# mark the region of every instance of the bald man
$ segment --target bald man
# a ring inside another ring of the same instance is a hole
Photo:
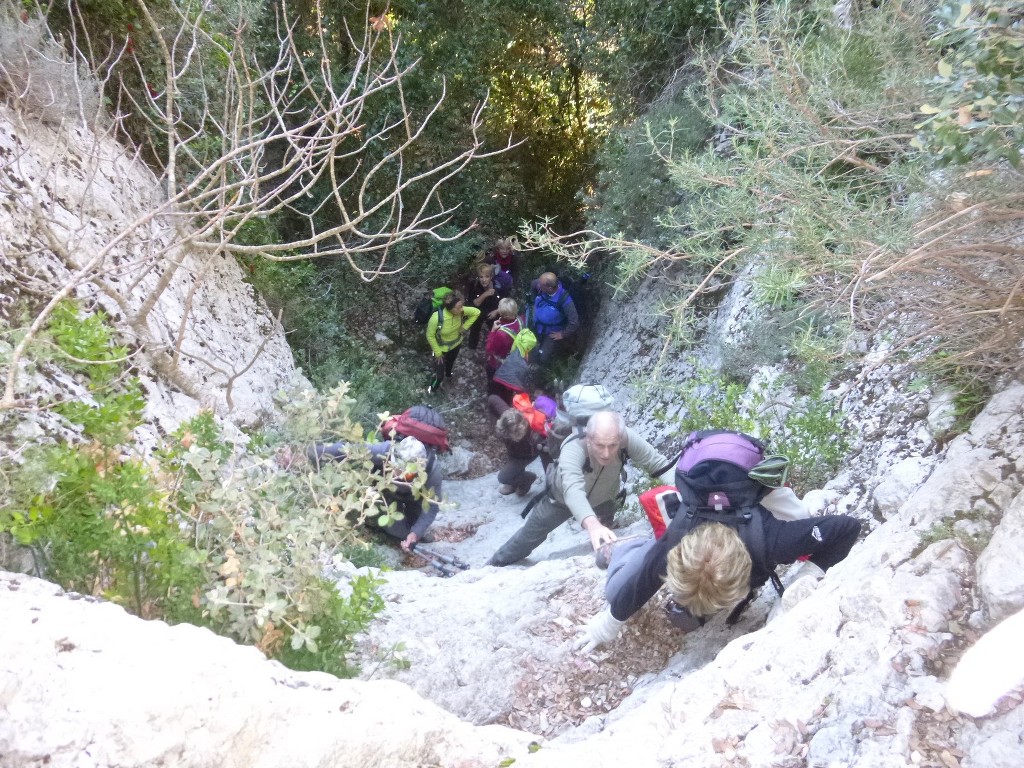
[[[662,483],[674,483],[674,464],[633,431],[626,427],[620,414],[602,410],[589,418],[583,438],[572,435],[563,442],[558,461],[549,468],[547,494],[532,510],[521,528],[488,560],[488,565],[505,566],[525,558],[544,541],[549,533],[572,516],[587,533],[594,550],[616,538],[610,527],[613,521],[625,462],[630,460]]]
[[[579,317],[574,302],[553,272],[545,272],[533,283],[536,294],[528,314],[528,325],[537,337],[537,345],[532,355],[534,361],[542,365],[553,359],[568,339],[575,335],[579,328]]]

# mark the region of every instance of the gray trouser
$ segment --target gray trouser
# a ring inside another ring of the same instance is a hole
[[[534,458],[520,458],[508,457],[505,463],[498,473],[497,478],[498,482],[503,484],[515,486],[519,484],[526,472],[526,467],[534,461]]]
[[[549,533],[572,516],[567,507],[554,501],[550,496],[545,496],[532,510],[523,525],[490,559],[489,564],[502,566],[512,564],[526,557],[545,540]],[[613,499],[595,506],[593,510],[603,525],[611,526],[617,506],[617,500]]]

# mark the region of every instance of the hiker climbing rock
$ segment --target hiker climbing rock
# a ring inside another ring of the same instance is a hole
[[[702,626],[707,618],[725,609],[733,609],[728,621],[733,624],[756,590],[770,580],[782,592],[774,567],[805,558],[824,571],[847,557],[860,531],[860,522],[853,517],[841,515],[779,520],[765,505],[774,485],[783,486],[786,475],[780,457],[765,457],[761,442],[748,436],[723,430],[711,430],[689,436],[676,466],[675,477],[680,500],[662,537],[629,541],[611,550],[605,592],[608,605],[587,624],[576,645],[587,652],[615,639],[623,623],[638,610],[665,584],[671,596],[665,607],[668,620],[682,631],[692,631]],[[783,514],[793,516],[792,494],[784,491],[778,495]]]
[[[551,461],[547,451],[547,426],[549,421],[555,417],[555,402],[543,395],[538,397],[536,403],[531,402],[527,393],[521,393],[514,398],[514,405],[510,407],[498,396],[492,395],[487,399],[491,411],[498,414],[495,430],[496,434],[504,443],[507,451],[506,461],[498,473],[499,493],[506,495],[512,494],[525,495],[537,479],[537,475],[527,470],[527,466],[539,457],[545,470]]]
[[[436,518],[442,493],[442,472],[437,456],[437,449],[447,450],[447,433],[442,420],[438,426],[439,417],[431,424],[420,422],[413,414],[426,417],[437,415],[427,406],[415,406],[401,415],[383,424],[381,431],[396,438],[362,445],[368,452],[375,471],[389,478],[390,484],[383,494],[385,505],[395,504],[401,519],[388,520],[386,524],[380,524],[378,516],[367,517],[367,525],[399,540],[403,549],[409,551],[418,541],[432,541],[428,530]],[[345,461],[352,451],[352,445],[342,441],[330,444],[316,444],[306,452],[309,459],[317,468],[326,461]],[[402,434],[403,428],[409,431],[421,430],[424,439]]]
[[[615,540],[615,534],[610,530],[618,504],[621,479],[626,461],[630,460],[655,477],[661,472],[665,478],[672,477],[672,464],[646,441],[626,426],[620,414],[610,411],[599,411],[591,416],[582,436],[572,435],[564,440],[560,448],[558,461],[548,470],[548,490],[531,511],[524,524],[488,561],[488,565],[505,566],[525,558],[559,525],[573,516],[587,532],[592,546],[596,550],[604,543]]]

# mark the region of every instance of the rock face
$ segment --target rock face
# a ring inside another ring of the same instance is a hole
[[[293,378],[296,370],[281,326],[244,278],[234,257],[189,246],[192,235],[166,204],[153,176],[141,161],[128,157],[118,143],[87,128],[53,128],[18,117],[6,104],[0,106],[0,188],[5,191],[0,207],[0,319],[9,324],[16,301],[40,293],[52,295],[65,288],[86,305],[103,308],[130,348],[142,351],[131,360],[141,374],[148,401],[148,418],[162,429],[170,429],[202,408],[210,408],[238,423],[252,423],[275,413],[273,395]],[[23,365],[19,374],[19,396],[62,395],[74,385]],[[147,314],[142,308],[154,298],[156,303]]]
[[[417,696],[401,683],[344,681],[319,673],[293,673],[257,652],[188,625],[173,626],[134,619],[117,606],[62,593],[57,587],[28,577],[0,573],[0,591],[6,627],[0,639],[0,767],[11,768],[42,766],[178,766],[228,768],[295,766],[443,765],[490,766],[506,757],[525,753],[529,735],[498,727],[474,728]]]
[[[564,525],[522,567],[478,567],[444,580],[413,571],[388,572],[388,609],[362,645],[366,682],[341,682],[323,675],[293,674],[203,630],[141,622],[110,605],[73,598],[28,577],[5,576],[0,584],[5,630],[0,640],[1,766],[253,765],[495,765],[510,756],[524,766],[719,765],[783,766],[1018,765],[1024,722],[1020,685],[1007,688],[1002,663],[988,664],[976,687],[998,692],[991,716],[979,720],[947,708],[945,684],[962,651],[994,624],[989,615],[1015,606],[1002,592],[992,606],[975,585],[974,539],[954,537],[956,520],[983,516],[995,533],[980,562],[1021,551],[1020,525],[1003,517],[1004,506],[1020,503],[1024,473],[1024,384],[1015,384],[996,398],[899,511],[858,545],[848,559],[799,591],[805,596],[761,628],[771,597],[764,594],[735,629],[717,619],[691,635],[677,636],[651,604],[609,648],[584,657],[571,650],[575,627],[599,608],[603,573],[595,568],[582,533]],[[437,533],[477,526],[473,538],[432,545],[478,566],[519,523],[517,502],[499,500],[492,477],[447,485],[458,507],[444,516]],[[380,662],[402,641],[408,670]],[[529,733],[463,722],[529,725]],[[992,642],[1000,653],[1018,653],[1015,643]],[[542,740],[542,748],[531,754],[525,744]],[[409,688],[451,712],[423,702]]]

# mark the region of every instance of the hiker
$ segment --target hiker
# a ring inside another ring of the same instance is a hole
[[[428,387],[428,394],[437,392],[445,379],[450,376],[461,345],[463,332],[479,319],[481,312],[477,307],[466,307],[462,293],[458,291],[451,291],[443,297],[442,312],[433,314],[427,324],[426,337],[433,353],[435,372],[432,382]]]
[[[499,301],[507,295],[494,281],[494,269],[493,265],[482,263],[477,265],[476,274],[466,282],[465,296],[468,303],[480,311],[480,319],[470,327],[467,342],[468,350],[477,350],[482,329],[489,331],[493,322],[498,316]]]
[[[486,262],[492,264],[496,267],[495,280],[502,288],[506,288],[511,291],[519,272],[519,266],[521,259],[521,254],[515,248],[515,244],[511,238],[499,238],[485,256]]]
[[[401,548],[408,552],[418,541],[428,542],[433,540],[428,530],[437,516],[442,490],[442,472],[435,452],[415,437],[407,436],[398,441],[389,440],[362,444],[369,452],[375,471],[390,478],[390,485],[383,492],[384,507],[394,504],[402,517],[382,526],[377,522],[380,516],[367,517],[366,524],[400,541]],[[344,441],[326,445],[317,443],[306,453],[315,467],[326,461],[345,461],[350,453],[350,445]],[[422,492],[415,490],[416,480],[422,480]]]
[[[495,428],[496,435],[504,442],[507,452],[507,459],[497,475],[499,485],[498,492],[503,495],[515,494],[522,496],[528,492],[538,476],[525,468],[539,457],[545,471],[551,460],[546,448],[547,442],[548,426],[555,416],[556,403],[545,395],[538,396],[536,402],[531,402],[528,394],[522,392],[514,398],[513,406],[508,405],[496,395],[488,396],[488,407],[498,416]]]
[[[523,323],[518,316],[518,305],[512,298],[503,298],[498,302],[497,318],[486,341],[486,347],[487,356],[485,364],[485,368],[488,384],[488,394],[498,394],[493,390],[492,383],[496,372],[511,350],[515,337],[523,327]]]
[[[534,283],[535,295],[528,315],[528,325],[537,337],[536,363],[543,366],[555,358],[579,329],[579,319],[575,305],[571,297],[553,272],[544,272]]]
[[[626,427],[621,415],[612,411],[599,411],[589,418],[583,436],[571,435],[560,446],[558,461],[547,470],[548,486],[544,495],[530,512],[524,524],[488,561],[488,565],[505,566],[525,558],[559,525],[572,517],[586,530],[594,550],[617,538],[610,529],[618,504],[621,476],[628,458],[652,476],[672,477],[673,464],[634,431]]]
[[[692,434],[683,449],[675,473],[679,502],[663,535],[653,539],[637,539],[610,544],[605,557],[609,561],[605,595],[609,605],[589,621],[577,643],[587,652],[614,639],[625,621],[638,611],[666,583],[671,597],[664,607],[671,623],[685,633],[700,628],[708,617],[731,607],[727,623],[734,624],[759,587],[770,580],[781,595],[782,587],[774,567],[806,558],[823,572],[846,557],[858,537],[861,523],[853,517],[838,515],[792,519],[805,512],[794,505],[795,494],[785,488],[785,467],[778,456],[763,456],[763,446],[755,438],[722,429]],[[745,439],[748,457],[738,455]]]
[[[532,390],[535,377],[536,366],[530,362],[531,353],[536,344],[536,338],[530,328],[522,328],[512,340],[511,349],[492,377],[488,393],[497,395],[510,406],[515,395]]]
[[[748,549],[734,528],[715,522],[706,522],[684,533],[686,514],[675,518],[663,538],[627,542],[622,549],[612,551],[605,593],[608,605],[587,624],[580,645],[588,652],[616,638],[622,625],[656,593],[664,580],[671,597],[665,608],[673,625],[686,632],[699,628],[711,615],[740,604],[750,596],[759,572],[806,557],[823,571],[844,559],[857,539],[861,525],[855,518],[839,515],[784,521],[765,513],[763,520],[765,538],[768,543],[764,560]]]

